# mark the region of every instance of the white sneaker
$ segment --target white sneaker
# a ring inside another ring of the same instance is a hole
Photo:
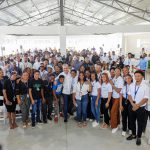
[[[92,125],[96,123],[96,121],[94,121],[93,120]]]
[[[94,128],[98,126],[100,124],[97,122],[93,122],[92,126],[94,127]]]
[[[148,140],[148,144],[150,145],[150,137]]]
[[[126,136],[126,132],[124,131],[122,131],[122,136]]]
[[[118,126],[117,128],[113,128],[112,131],[112,133],[116,133],[118,129]]]

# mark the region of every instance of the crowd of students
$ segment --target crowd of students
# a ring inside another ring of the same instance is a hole
[[[61,116],[66,124],[69,120],[69,117],[73,115],[78,127],[87,127],[88,120],[92,120],[92,127],[99,127],[103,129],[112,128],[112,133],[116,133],[120,124],[120,117],[122,120],[122,136],[126,136],[127,132],[129,135],[126,140],[136,139],[136,144],[141,146],[141,139],[142,133],[146,131],[146,126],[149,115],[150,118],[150,111],[148,106],[149,92],[149,87],[145,84],[144,80],[147,69],[148,58],[145,53],[142,56],[137,66],[134,66],[131,60],[133,54],[129,53],[126,59],[124,56],[117,56],[114,51],[108,54],[100,52],[99,56],[95,51],[91,52],[87,50],[83,50],[81,53],[73,52],[74,51],[68,52],[66,57],[62,57],[59,52],[50,50],[44,51],[34,51],[34,53],[29,51],[24,54],[11,55],[8,57],[2,57],[0,61],[0,104],[3,105],[3,100],[6,107],[9,121],[10,129],[14,129],[18,127],[16,120],[16,105],[19,105],[22,115],[23,128],[26,128],[31,125],[33,129],[39,123],[47,123],[48,120],[54,120],[56,124]],[[140,70],[133,71],[138,65]],[[30,117],[30,107],[32,107],[31,112],[31,120]],[[103,121],[100,119],[103,114]],[[52,112],[54,112],[54,116],[53,118]]]

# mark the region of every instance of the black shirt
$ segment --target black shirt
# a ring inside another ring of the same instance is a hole
[[[41,93],[41,89],[43,89],[43,81],[40,79],[37,80],[33,79],[30,81],[29,88],[32,89],[32,96],[34,100],[39,99],[41,99],[42,98]]]
[[[8,78],[7,76],[4,76],[2,80],[0,80],[0,96],[3,96],[3,89],[5,80],[9,79]]]
[[[25,83],[20,80],[18,84],[16,86],[16,95],[23,95],[28,94],[28,90],[29,86],[28,87],[28,83],[29,82]]]
[[[5,80],[4,84],[4,88],[2,89],[6,90],[7,97],[10,102],[14,101],[15,95],[16,81],[12,81],[9,79],[7,80]]]
[[[48,97],[52,95],[52,90],[53,92],[52,86],[53,88],[53,83],[51,82],[49,82],[46,80],[43,81],[44,93],[44,97]]]

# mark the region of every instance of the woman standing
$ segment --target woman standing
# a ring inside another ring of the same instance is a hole
[[[110,104],[112,93],[112,87],[110,83],[109,82],[109,78],[107,73],[103,73],[102,75],[102,79],[101,92],[101,98],[102,96],[101,101],[101,109],[103,110],[101,110],[104,115],[104,122],[101,127],[103,129],[105,129],[109,127],[109,125],[110,117],[108,112]]]
[[[91,124],[93,125],[91,126],[96,127],[99,125],[100,119],[100,90],[101,86],[97,78],[97,74],[94,72],[92,72],[91,75],[92,93],[91,91],[91,109],[94,116],[95,121]]]
[[[77,116],[78,126],[81,127],[82,127],[82,120],[83,122],[83,127],[87,126],[86,120],[87,116],[87,112],[88,98],[88,92],[91,91],[91,87],[90,82],[88,82],[87,83],[86,78],[83,72],[80,72],[79,75],[78,82],[74,91],[73,101],[75,106],[77,107]]]
[[[120,108],[122,116],[122,136],[125,136],[126,134],[127,128],[128,128],[130,132],[131,130],[131,125],[129,115],[129,109],[130,103],[128,99],[128,95],[129,87],[133,80],[131,75],[129,74],[127,75],[126,75],[125,79],[125,83],[121,91],[120,98]]]
[[[23,128],[26,128],[29,124],[30,126],[29,119],[29,113],[30,105],[29,92],[28,94],[29,90],[29,80],[28,82],[29,78],[29,74],[27,72],[23,72],[21,79],[17,85],[16,88],[16,92],[17,100],[21,110],[22,114]]]
[[[16,107],[16,97],[15,93],[16,83],[17,74],[16,72],[12,72],[10,76],[10,79],[9,79],[4,82],[4,86],[3,91],[4,99],[8,115],[9,121],[10,129],[14,129],[18,127],[16,123],[16,113],[15,115]]]
[[[121,76],[121,70],[120,68],[116,68],[115,71],[115,78],[114,76],[113,80],[110,80],[111,86],[112,84],[113,91],[112,95],[113,99],[112,103],[111,116],[111,123],[112,133],[114,133],[118,130],[118,126],[120,123],[120,114],[119,110],[120,100],[120,93],[123,87],[123,82],[124,84],[123,78]]]

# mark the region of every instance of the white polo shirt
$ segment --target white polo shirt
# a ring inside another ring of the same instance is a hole
[[[124,96],[123,97],[128,99],[128,96],[129,88],[132,83],[129,85],[127,84],[123,86],[123,87],[120,93]]]
[[[141,100],[145,98],[148,99],[149,99],[149,87],[142,81],[140,85],[138,87],[135,82],[134,84],[133,82],[132,86],[131,84],[129,90],[128,95],[132,95],[131,96],[134,102],[135,101],[137,105]],[[145,104],[140,107],[146,106],[146,102]]]
[[[111,92],[112,92],[112,87],[110,83],[105,84],[107,83],[102,83],[101,88],[101,97],[104,98],[108,98],[108,93]]]
[[[93,81],[95,82],[91,82],[92,86],[92,90],[91,95],[93,96],[97,96],[98,94],[98,89],[102,87],[101,86],[99,82],[100,81]]]
[[[86,82],[85,81],[83,85],[80,84],[80,82],[78,82],[74,91],[76,96],[75,96],[77,100],[81,100],[81,97],[87,94],[88,94],[89,88],[89,84]]]
[[[114,77],[113,80],[114,86],[117,88],[121,88],[122,90],[124,82],[124,81],[122,77],[120,75],[118,78]],[[113,88],[113,92],[112,97],[115,98],[119,98],[120,97],[119,93],[117,93]]]

